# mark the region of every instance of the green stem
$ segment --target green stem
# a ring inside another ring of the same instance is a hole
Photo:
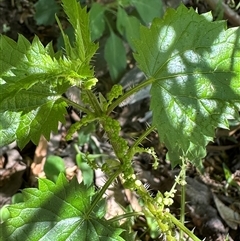
[[[185,220],[185,192],[186,188],[185,186],[187,185],[182,185],[181,188],[181,206],[180,217],[180,221],[184,226]],[[179,241],[183,240],[183,230],[180,230],[180,234]]]
[[[77,144],[74,144],[74,148],[77,153],[77,154],[81,154],[81,153]]]
[[[86,90],[86,93],[90,102],[92,108],[93,108],[95,115],[95,116],[100,117],[102,113],[102,111],[101,107],[97,98],[92,91],[93,90]]]
[[[146,86],[150,84],[154,81],[154,78],[151,78],[139,84],[126,92],[112,103],[108,108],[107,113],[108,116],[116,107],[130,96],[136,92],[137,92]]]
[[[114,222],[119,221],[123,219],[129,218],[141,215],[143,215],[143,213],[141,212],[131,212],[129,213],[125,213],[121,215],[118,215],[110,219],[109,220],[109,221]]]
[[[142,132],[142,134],[134,143],[131,147],[129,151],[130,151],[140,144],[155,128],[155,126],[150,126],[146,131],[145,130],[143,134]]]
[[[104,19],[107,25],[110,32],[111,35],[113,32],[111,25],[109,22],[107,17],[105,15]],[[112,10],[108,9],[109,12],[112,12],[110,11]]]
[[[61,95],[61,100],[62,98],[65,102],[79,110],[87,114],[91,114],[91,112],[87,109],[80,105],[62,96]]]
[[[174,224],[184,232],[191,238],[195,241],[202,241],[199,238],[194,235],[194,233],[192,233],[189,229],[184,226],[184,224],[183,224],[170,213],[167,213],[167,214]]]
[[[85,217],[89,217],[92,212],[102,198],[102,197],[108,188],[113,182],[116,177],[117,179],[117,177],[122,171],[120,167],[107,181],[104,185],[100,190],[98,194],[95,197],[92,202],[91,206],[87,212]]]

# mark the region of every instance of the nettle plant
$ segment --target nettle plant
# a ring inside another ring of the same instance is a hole
[[[176,240],[176,227],[195,240],[200,240],[169,212],[168,206],[172,205],[175,188],[163,194],[159,192],[153,198],[134,173],[132,162],[135,153],[149,152],[157,159],[154,150],[140,147],[142,140],[156,128],[163,143],[167,146],[170,161],[173,167],[187,160],[201,169],[201,160],[206,154],[205,146],[213,140],[215,127],[228,128],[228,119],[237,118],[239,109],[240,83],[239,79],[240,69],[240,55],[239,28],[227,29],[224,21],[213,22],[211,13],[200,15],[182,5],[177,10],[168,9],[162,19],[156,18],[149,28],[142,26],[140,30],[140,37],[134,43],[135,52],[134,56],[140,68],[147,77],[145,81],[124,93],[120,85],[115,85],[105,98],[101,93],[95,93],[93,89],[97,81],[90,61],[97,50],[98,45],[92,42],[89,27],[89,18],[86,8],[82,9],[76,0],[62,0],[63,8],[75,32],[75,43],[71,45],[68,36],[64,34],[60,22],[57,18],[64,39],[65,47],[63,52],[54,52],[52,45],[43,46],[37,37],[31,43],[20,34],[17,43],[5,36],[1,36],[0,53],[0,74],[1,79],[0,104],[0,136],[1,146],[6,145],[16,140],[19,147],[23,148],[30,140],[37,144],[42,134],[49,140],[51,131],[57,131],[59,121],[65,123],[66,106],[71,105],[85,113],[84,117],[70,128],[67,138],[82,127],[96,121],[100,123],[107,135],[117,158],[100,166],[108,177],[104,186],[96,192],[91,185],[79,184],[75,178],[69,182],[62,173],[55,183],[46,179],[39,179],[39,188],[23,189],[24,202],[7,206],[8,217],[1,223],[2,240],[134,240],[135,234],[125,225],[120,226],[119,220],[127,217],[139,215],[139,213],[131,212],[109,220],[105,220],[105,202],[102,195],[119,175],[125,187],[137,192],[144,205],[142,212],[156,221],[162,234],[166,235],[167,240]],[[147,85],[151,85],[151,108],[153,115],[152,125],[131,146],[120,135],[120,123],[109,115],[124,100]],[[77,104],[62,96],[71,85],[80,88],[83,104]],[[182,173],[175,183],[184,184],[184,177]],[[89,166],[98,167],[94,161],[89,161]],[[156,161],[152,167],[158,166]]]
[[[103,42],[104,48],[104,58],[107,63],[111,79],[114,83],[118,82],[119,78],[125,73],[127,64],[126,50],[124,45],[124,41],[127,42],[131,49],[135,50],[134,44],[133,40],[139,38],[139,30],[140,24],[147,25],[152,22],[153,18],[162,16],[163,10],[163,6],[162,1],[156,0],[151,0],[151,4],[150,4],[144,0],[116,0],[108,3],[102,4],[98,2],[93,2],[87,5],[90,7],[89,14],[89,19],[91,30],[91,40],[94,41],[99,40],[103,35],[107,42]],[[52,25],[55,21],[54,12],[61,16],[60,5],[54,0],[39,0],[34,4],[35,10],[34,18],[37,24],[42,25]],[[70,26],[65,29],[65,33],[67,32],[70,37],[70,42],[75,30]],[[61,36],[58,40],[59,46],[61,41]]]

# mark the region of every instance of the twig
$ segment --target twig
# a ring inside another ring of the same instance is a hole
[[[210,0],[205,0],[208,5],[214,10],[218,6],[219,2],[219,1],[223,2],[221,3],[223,10],[224,14],[224,18],[227,19],[232,26],[240,26],[240,16],[234,11],[226,4],[221,0]]]

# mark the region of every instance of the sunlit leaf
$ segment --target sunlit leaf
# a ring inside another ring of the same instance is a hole
[[[173,165],[177,165],[180,156],[184,156],[198,165],[202,165],[199,161],[206,153],[205,147],[209,141],[213,140],[215,127],[219,127],[228,128],[228,118],[235,118],[238,114],[240,98],[240,83],[239,79],[240,73],[240,54],[239,29],[233,28],[226,30],[226,23],[222,21],[218,22],[210,22],[206,16],[200,16],[192,9],[188,10],[185,6],[181,5],[177,10],[169,9],[163,19],[156,19],[152,24],[150,28],[142,27],[140,39],[136,43],[137,52],[135,57],[142,71],[149,77],[153,78],[151,93],[151,108],[153,112],[153,123],[157,128],[160,136],[160,140],[164,142],[168,148],[171,161]]]
[[[39,189],[34,188],[24,189],[23,192],[24,202],[6,207],[9,211],[10,217],[1,224],[1,238],[4,240],[13,240],[17,241],[24,240],[28,241],[39,240],[66,241],[74,240],[85,241],[103,241],[107,240],[116,241],[124,241],[119,235],[124,231],[103,218],[102,219],[102,208],[105,204],[103,201],[99,202],[90,216],[86,214],[91,206],[95,188],[91,187],[88,188],[82,184],[78,183],[76,178],[68,182],[62,173],[57,180],[56,184],[46,179],[39,179]]]
[[[95,53],[98,47],[99,46],[91,41],[91,36],[89,26],[89,16],[87,12],[86,7],[82,9],[78,1],[74,0],[62,0],[63,6],[63,8],[68,17],[69,21],[74,29],[75,33],[75,43],[73,47],[69,48],[69,43],[64,42],[66,46],[69,49],[68,56],[81,62],[89,64],[91,59]]]
[[[32,44],[27,41],[24,37],[20,36],[17,43],[4,36],[0,36],[1,45],[0,46],[0,77],[2,80],[0,95],[0,122],[2,127],[0,133],[0,146],[5,145],[16,140],[21,148],[31,140],[35,143],[38,142],[41,132],[48,139],[52,130],[57,131],[58,121],[65,122],[64,118],[66,103],[61,100],[61,96],[71,84],[65,76],[77,77],[78,75],[73,72],[74,67],[70,61],[64,61],[60,58],[56,59],[52,50],[51,46],[43,47],[38,38],[34,39]]]
[[[72,85],[76,85],[81,86],[82,81],[84,86],[91,86],[97,83],[92,81],[93,75],[93,70],[90,64],[91,59],[96,50],[97,45],[91,42],[89,27],[89,17],[85,9],[81,8],[78,2],[73,0],[69,1],[63,1],[64,8],[75,30],[75,43],[73,48],[68,41],[65,41],[67,56],[62,56],[61,52],[55,53],[51,44],[44,47],[36,36],[31,43],[20,34],[17,43],[6,36],[0,36],[0,82],[1,86],[0,97],[0,146],[6,145],[15,140],[22,149],[30,140],[37,144],[42,133],[48,140],[52,131],[57,131],[58,121],[65,123],[66,104],[61,95]],[[64,35],[65,40],[69,38]]]

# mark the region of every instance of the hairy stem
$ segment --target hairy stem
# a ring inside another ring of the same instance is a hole
[[[86,217],[89,217],[92,212],[102,198],[102,197],[108,188],[113,182],[116,177],[117,179],[117,176],[123,171],[120,168],[111,176],[110,177],[104,185],[97,194],[93,200],[91,206],[87,212],[86,215]]]
[[[137,92],[146,86],[150,84],[154,81],[154,78],[151,78],[139,84],[126,92],[121,96],[117,99],[108,107],[107,114],[108,115],[121,103],[128,98],[128,97]]]
[[[194,235],[195,234],[191,232],[188,228],[183,225],[185,224],[183,224],[170,213],[167,213],[167,214],[175,225],[181,230],[185,233],[191,238],[195,241],[202,241],[199,238]]]
[[[62,98],[65,102],[79,110],[87,114],[91,114],[91,112],[87,109],[80,105],[62,96],[61,95],[61,100]]]
[[[92,108],[93,108],[95,115],[95,116],[100,117],[102,113],[102,111],[101,107],[97,98],[92,91],[93,90],[86,90],[87,95],[90,102]]]
[[[185,189],[186,189],[185,185],[182,185],[181,188],[181,202],[180,217],[180,221],[184,226],[185,218]],[[183,240],[183,230],[180,230],[180,237],[179,239],[180,241]]]
[[[143,134],[142,132],[142,135],[136,140],[132,146],[131,145],[130,151],[134,148],[138,146],[155,128],[155,126],[150,126],[146,131],[145,130]]]
[[[143,213],[141,212],[128,212],[130,213],[125,213],[121,215],[118,215],[108,220],[112,222],[121,221],[123,219],[134,217],[136,216],[137,217],[141,215],[143,215]]]

